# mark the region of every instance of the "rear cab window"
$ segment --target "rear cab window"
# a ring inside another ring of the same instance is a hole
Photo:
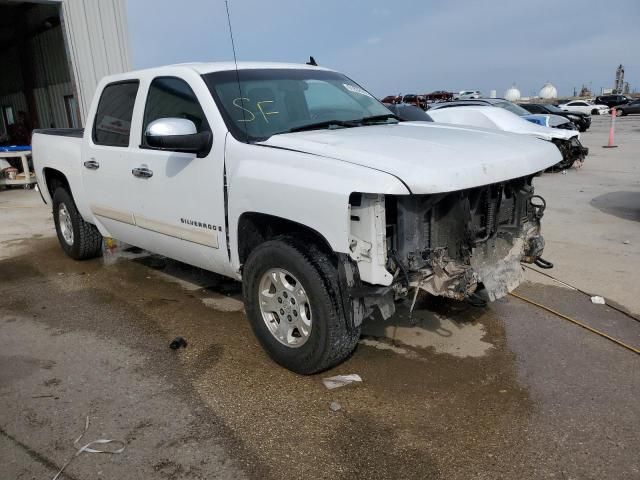
[[[132,115],[139,86],[139,80],[127,80],[109,84],[103,89],[96,112],[93,127],[92,136],[94,144],[98,145],[118,147],[128,147],[130,136]]]

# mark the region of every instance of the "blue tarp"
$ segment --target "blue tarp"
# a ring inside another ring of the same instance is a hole
[[[27,151],[31,151],[31,146],[27,145],[13,145],[9,146],[0,146],[0,152],[14,152]]]

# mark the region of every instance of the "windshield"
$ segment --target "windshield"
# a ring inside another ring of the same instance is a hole
[[[261,141],[273,135],[303,129],[307,126],[313,129],[364,125],[362,120],[373,116],[376,123],[393,121],[391,112],[369,93],[344,75],[334,72],[311,69],[245,69],[210,73],[202,75],[232,135],[242,141]]]
[[[525,109],[513,103],[506,101],[498,102],[491,105],[505,109],[520,116],[526,115],[530,115],[532,113]]]

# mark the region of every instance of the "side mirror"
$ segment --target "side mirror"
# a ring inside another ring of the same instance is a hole
[[[202,132],[198,133],[195,125],[191,120],[180,118],[163,118],[153,121],[148,125],[144,135],[147,147],[152,149],[185,153],[195,153],[199,159],[207,155],[210,150],[212,145],[212,136],[211,132]]]

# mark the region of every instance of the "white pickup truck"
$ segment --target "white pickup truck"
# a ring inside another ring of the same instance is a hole
[[[354,350],[363,320],[378,310],[385,318],[394,313],[394,302],[420,291],[474,303],[503,296],[521,282],[521,262],[539,262],[544,244],[539,228],[545,202],[533,193],[532,178],[561,159],[558,149],[549,142],[499,131],[451,125],[402,122],[362,87],[340,73],[316,66],[264,63],[211,63],[175,65],[111,76],[100,81],[84,130],[35,130],[33,138],[33,157],[39,186],[45,202],[50,203],[60,244],[69,257],[79,260],[100,256],[103,237],[108,237],[242,281],[247,316],[259,341],[276,362],[298,373],[311,374],[338,364]]]

